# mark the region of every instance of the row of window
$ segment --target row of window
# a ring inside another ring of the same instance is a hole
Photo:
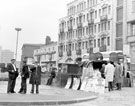
[[[98,4],[98,1],[101,2],[98,0],[87,0],[87,7],[86,6],[86,2],[84,1],[85,2],[80,2],[77,6],[73,6],[69,7],[68,11],[68,15],[72,15],[76,13],[76,12],[80,12],[86,9],[88,6],[88,8],[94,6]],[[102,1],[104,0],[100,0]]]
[[[88,7],[93,7],[91,6],[97,5],[97,0],[87,0],[87,3]],[[104,0],[102,0],[102,1],[103,1]]]
[[[49,60],[50,56],[51,55],[42,55],[41,58],[41,60]],[[55,54],[52,54],[51,56],[51,60],[54,60],[55,58]]]
[[[43,49],[43,47],[42,50],[43,50],[46,51],[55,51],[55,47],[51,47],[53,48],[47,48]],[[37,50],[38,53],[38,50],[41,50],[41,49],[38,49]],[[47,49],[48,49],[49,50],[47,50]],[[53,50],[51,50],[51,49],[52,49]]]
[[[99,17],[101,17],[101,15],[104,16],[108,14],[110,14],[111,10],[111,6],[106,7],[102,8],[102,12],[100,8],[98,12],[97,13],[97,10],[94,11],[93,9],[89,14],[88,12],[85,16],[85,13],[83,16],[83,14],[80,16],[72,19],[66,22],[64,22],[60,23],[59,27],[61,28],[59,29],[64,28],[65,28],[71,25],[75,25],[75,21],[77,25],[79,22],[85,22],[87,19],[87,21],[92,19],[94,19],[92,20],[97,19],[97,16],[99,12]],[[107,9],[108,9],[108,10],[107,11]]]
[[[76,13],[77,12],[84,11],[82,10],[86,9],[86,2],[81,2],[76,6],[78,7],[74,6],[71,6],[68,10],[68,15],[72,15]]]
[[[89,35],[99,32],[110,30],[110,21],[106,21],[98,24],[91,25],[86,27],[81,28],[83,29],[78,29],[71,31],[66,32],[59,35],[59,40],[71,39],[75,37],[75,34],[77,38],[80,37],[87,35]]]
[[[59,51],[62,51],[64,52],[70,50],[74,51],[72,50],[77,50],[78,48],[83,49],[88,49],[90,44],[91,47],[100,47],[104,45],[110,46],[110,37],[106,37],[102,38],[100,40],[100,37],[97,41],[96,39],[83,42],[75,43],[67,45],[59,46]]]

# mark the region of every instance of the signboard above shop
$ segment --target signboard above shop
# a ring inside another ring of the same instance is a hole
[[[34,61],[34,59],[32,58],[27,58],[27,63],[28,65],[32,65]]]

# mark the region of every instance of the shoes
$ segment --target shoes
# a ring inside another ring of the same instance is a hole
[[[40,93],[38,92],[40,91],[36,91],[36,94]]]
[[[6,93],[10,94],[13,93],[9,91]]]
[[[35,92],[32,91],[29,93],[33,94]]]
[[[20,93],[21,93],[21,91],[17,92]]]
[[[13,93],[17,93],[14,91],[10,92]]]
[[[6,93],[10,94],[13,93],[17,93],[15,91],[11,91],[13,92],[9,91]]]
[[[21,94],[26,94],[26,92],[21,92]]]

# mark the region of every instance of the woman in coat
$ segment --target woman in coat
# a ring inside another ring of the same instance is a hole
[[[41,67],[36,63],[35,62],[35,66],[30,69],[31,70],[30,83],[31,85],[32,83],[31,93],[34,93],[34,85],[36,85],[36,93],[39,93],[39,86],[41,83]]]
[[[121,90],[122,82],[123,78],[122,77],[122,68],[117,62],[113,63],[115,64],[115,70],[114,77],[115,75],[114,80],[116,84],[117,90]]]

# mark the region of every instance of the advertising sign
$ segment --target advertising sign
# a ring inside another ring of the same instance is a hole
[[[27,58],[27,63],[28,65],[32,65],[34,61],[34,59],[32,58]]]
[[[89,78],[84,90],[84,91],[88,91],[95,92],[96,79],[90,78]]]
[[[78,90],[79,86],[81,81],[80,78],[74,78],[73,83],[73,85],[72,89],[77,90]]]
[[[105,79],[101,78],[99,78],[96,80],[95,91],[95,92],[100,93],[104,93],[105,91]]]
[[[67,83],[65,87],[67,89],[69,89],[70,85],[71,85],[72,79],[70,78],[68,78]]]
[[[80,90],[85,90],[85,87],[87,83],[88,79],[86,78],[84,78],[82,82]]]
[[[98,78],[89,78],[87,81],[86,79],[82,82],[81,89],[81,90],[95,92],[100,93],[104,93],[105,91],[105,79],[101,78],[96,79]]]

